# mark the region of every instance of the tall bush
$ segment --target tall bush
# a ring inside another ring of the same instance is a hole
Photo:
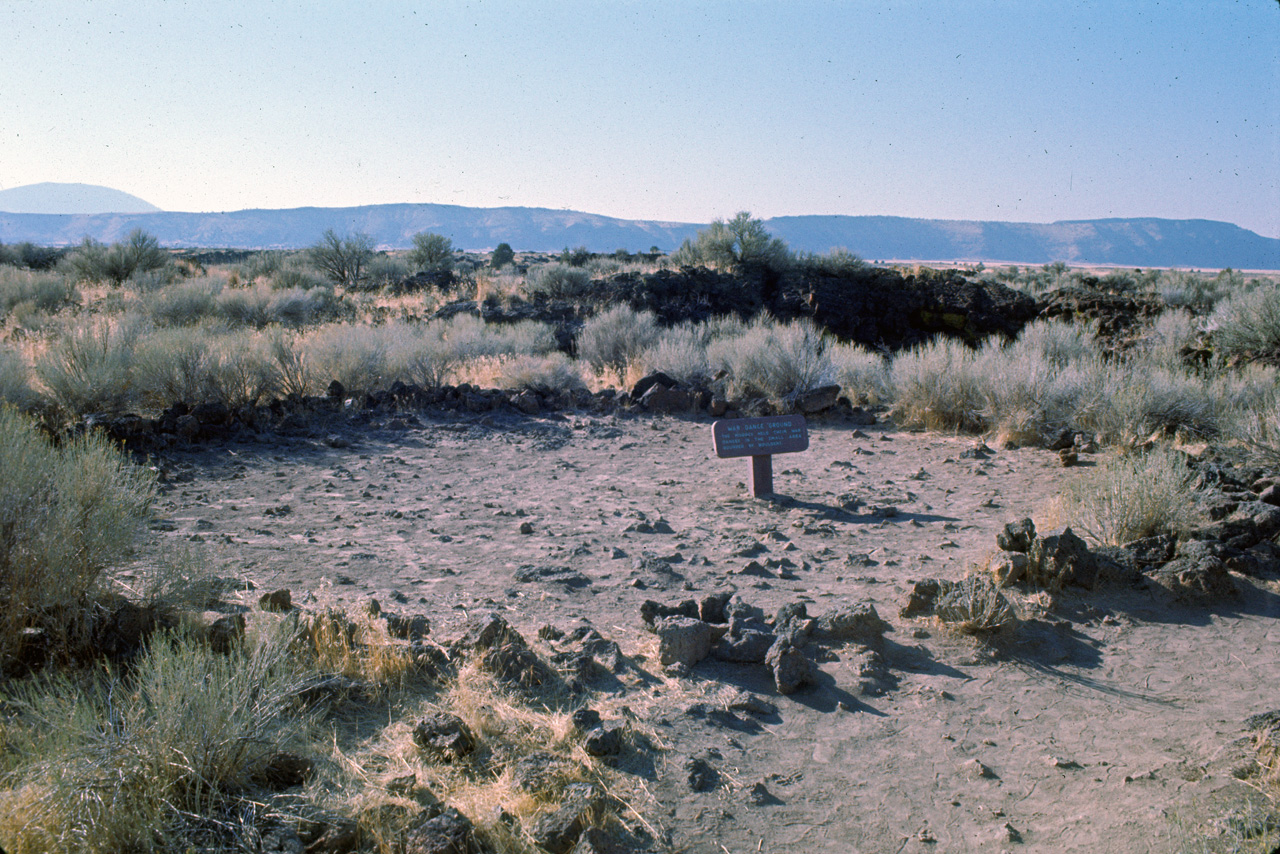
[[[312,264],[337,286],[355,288],[359,286],[364,277],[365,269],[373,257],[374,241],[370,235],[359,233],[341,237],[332,229],[327,229],[319,241],[309,249],[309,256]]]

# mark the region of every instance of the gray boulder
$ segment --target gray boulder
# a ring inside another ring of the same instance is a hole
[[[692,667],[710,655],[712,644],[712,631],[710,625],[700,620],[687,617],[665,617],[656,621],[654,629],[659,639],[659,660],[662,665],[681,664]]]

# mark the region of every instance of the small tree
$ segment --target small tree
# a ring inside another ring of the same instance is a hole
[[[169,256],[160,246],[157,239],[140,229],[134,229],[125,241],[106,246],[92,238],[86,237],[79,248],[69,257],[69,263],[72,273],[77,279],[92,282],[108,282],[117,286],[137,273],[158,270],[169,264]]]
[[[374,240],[369,234],[356,233],[343,238],[338,236],[333,229],[327,229],[320,241],[309,249],[311,263],[336,285],[352,288],[357,287],[364,275],[365,269],[373,256]]]
[[[729,221],[716,220],[706,229],[699,232],[695,241],[686,239],[672,257],[672,261],[681,266],[705,266],[740,272],[752,268],[762,268],[778,271],[790,265],[792,259],[790,249],[784,241],[769,234],[761,220],[752,218],[749,212],[742,211]]]
[[[420,232],[412,236],[413,247],[408,256],[411,263],[418,271],[451,271],[453,267],[453,248],[451,239],[442,235],[426,232]]]
[[[491,256],[490,266],[496,270],[514,261],[515,254],[511,246],[508,243],[504,242],[497,245]]]

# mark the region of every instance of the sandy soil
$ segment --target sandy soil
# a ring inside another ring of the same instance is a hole
[[[647,818],[679,848],[695,852],[1002,851],[1169,851],[1183,831],[1259,795],[1231,774],[1248,763],[1243,719],[1280,706],[1276,584],[1238,580],[1244,595],[1224,606],[1178,606],[1157,590],[1078,591],[1022,624],[1012,640],[986,649],[933,623],[897,616],[914,579],[957,579],[994,549],[995,532],[1007,521],[1031,515],[1082,469],[1062,469],[1051,451],[998,449],[988,460],[963,457],[975,439],[814,421],[809,451],[775,458],[775,487],[785,498],[764,502],[747,496],[748,461],[714,458],[708,421],[569,415],[546,418],[409,416],[360,427],[322,425],[313,435],[166,453],[157,462],[166,479],[156,526],[159,539],[203,541],[222,565],[265,589],[319,590],[354,603],[374,596],[388,609],[429,614],[435,635],[450,638],[476,609],[496,609],[531,638],[544,623],[568,629],[587,621],[661,677],[638,607],[647,598],[671,603],[726,588],[767,611],[800,600],[813,616],[846,603],[871,602],[894,629],[886,635],[885,669],[868,681],[865,654],[838,648],[821,663],[822,684],[800,694],[778,696],[764,667],[704,662],[686,679],[654,679],[629,689],[668,749],[650,778],[636,781],[656,799]],[[777,705],[775,715],[705,715],[693,702],[714,701],[742,687]],[[718,771],[721,785],[703,794],[690,791],[683,761],[696,754]],[[767,567],[770,577],[740,573],[751,559]]]

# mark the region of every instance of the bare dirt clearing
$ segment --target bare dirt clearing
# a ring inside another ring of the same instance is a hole
[[[409,417],[357,429],[167,453],[161,459],[160,540],[204,542],[223,569],[266,589],[318,590],[353,603],[374,597],[391,609],[428,614],[436,636],[452,637],[476,610],[496,610],[530,638],[546,623],[568,630],[587,622],[619,644],[657,678],[622,687],[668,746],[652,775],[636,782],[657,801],[647,819],[679,849],[694,851],[1168,851],[1178,837],[1175,814],[1189,827],[1261,796],[1234,776],[1251,761],[1242,721],[1278,706],[1280,605],[1275,583],[1236,578],[1242,596],[1223,606],[1179,606],[1158,588],[1078,590],[1061,595],[1052,611],[1026,619],[1009,638],[988,649],[928,622],[897,615],[914,580],[960,578],[992,550],[1003,523],[1031,515],[1079,471],[1061,468],[1055,453],[1034,448],[974,454],[975,439],[829,421],[810,423],[810,451],[774,458],[776,501],[748,497],[749,461],[715,459],[708,421],[569,415],[545,420],[498,414],[464,420]],[[848,603],[870,602],[891,626],[878,667],[838,646],[819,657],[820,685],[797,694],[778,696],[766,668],[705,660],[686,678],[663,677],[639,611],[646,598],[669,604],[727,590],[768,612],[802,601],[812,616]],[[766,696],[777,714],[726,712],[724,698],[741,688]],[[703,793],[690,791],[686,759],[702,759],[719,781]]]

